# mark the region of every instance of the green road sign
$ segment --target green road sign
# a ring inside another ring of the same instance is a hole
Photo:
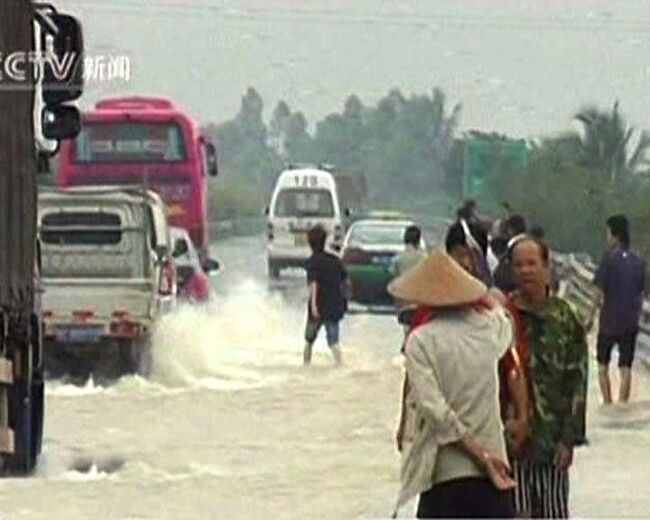
[[[464,160],[464,198],[473,198],[481,202],[483,206],[495,208],[500,200],[499,194],[492,193],[491,188],[490,177],[497,173],[497,169],[506,165],[514,165],[513,171],[525,171],[528,165],[528,149],[524,140],[489,139],[475,138],[470,138],[465,141]]]

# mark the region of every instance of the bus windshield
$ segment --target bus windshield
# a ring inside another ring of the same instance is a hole
[[[84,123],[82,130],[76,139],[76,163],[138,163],[155,162],[172,163],[185,161],[187,157],[187,149],[182,129],[176,123],[147,123],[139,122],[117,123],[108,122],[98,123]]]

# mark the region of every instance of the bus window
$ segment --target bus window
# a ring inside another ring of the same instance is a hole
[[[85,123],[76,141],[76,163],[106,163],[181,162],[187,159],[187,148],[182,130],[179,125],[166,123],[110,123]]]

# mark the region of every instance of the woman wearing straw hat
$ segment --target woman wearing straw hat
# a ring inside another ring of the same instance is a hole
[[[487,287],[467,273],[446,253],[435,250],[426,260],[391,283],[388,289],[393,296],[434,310],[436,318],[410,333],[405,347],[406,369],[415,402],[416,430],[411,444],[404,450],[401,471],[401,487],[397,502],[397,509],[420,494],[417,516],[421,518],[448,517],[513,517],[512,490],[515,484],[508,465],[498,398],[497,363],[510,346],[513,339],[512,324],[505,310],[499,306],[483,306],[487,293]]]

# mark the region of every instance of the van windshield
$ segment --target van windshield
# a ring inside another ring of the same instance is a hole
[[[277,197],[274,209],[274,215],[277,217],[324,217],[329,218],[334,217],[334,206],[332,196],[330,191],[323,189],[288,189],[280,192]]]

